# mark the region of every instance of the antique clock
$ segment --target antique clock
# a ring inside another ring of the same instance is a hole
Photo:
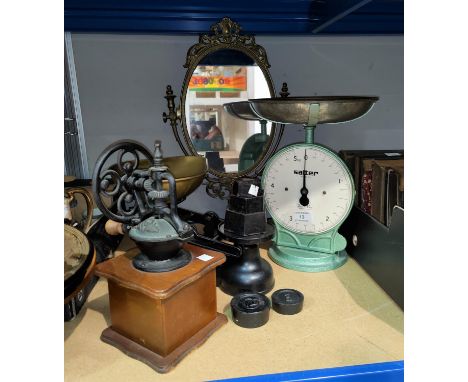
[[[304,124],[305,132],[305,142],[290,145],[280,150],[270,158],[263,173],[262,180],[266,207],[275,223],[276,230],[274,241],[268,252],[273,261],[284,267],[301,271],[318,272],[337,268],[345,263],[347,259],[345,238],[337,231],[351,211],[355,195],[355,189],[353,179],[345,163],[330,149],[314,143],[314,130],[318,123],[335,123],[353,120],[367,113],[378,99],[377,97],[331,96],[329,97],[302,97],[259,99],[250,100],[253,110],[263,119],[286,124]]]

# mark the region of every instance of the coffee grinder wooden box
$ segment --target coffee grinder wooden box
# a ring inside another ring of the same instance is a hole
[[[216,299],[216,267],[225,262],[225,256],[221,253],[186,244],[184,248],[192,254],[192,261],[184,267],[168,272],[152,273],[138,270],[132,264],[132,258],[140,252],[136,249],[96,266],[95,274],[108,279],[111,322],[111,326],[103,331],[101,339],[118,348],[128,355],[145,363],[162,374],[168,371],[193,349],[201,345],[214,331],[227,322],[226,316],[217,312]]]

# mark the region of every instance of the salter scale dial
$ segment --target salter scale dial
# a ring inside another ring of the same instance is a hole
[[[299,97],[250,100],[253,110],[264,119],[281,123],[304,123],[306,137],[305,142],[290,145],[282,149],[270,158],[263,173],[262,180],[266,207],[275,222],[276,232],[273,244],[268,251],[269,256],[277,263],[287,268],[303,271],[316,272],[334,269],[344,264],[347,259],[345,238],[338,233],[338,229],[349,214],[355,197],[355,189],[353,179],[345,163],[333,151],[314,143],[314,129],[318,123],[335,123],[348,121],[364,115],[378,99],[377,97]]]

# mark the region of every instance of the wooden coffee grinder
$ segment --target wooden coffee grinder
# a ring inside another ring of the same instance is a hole
[[[160,373],[167,372],[193,349],[199,346],[228,319],[223,314],[217,313],[216,298],[216,267],[224,263],[225,257],[222,253],[204,249],[187,243],[193,236],[193,228],[178,217],[176,205],[176,181],[163,163],[160,143],[156,141],[154,156],[143,146],[133,141],[119,141],[108,147],[98,159],[93,176],[93,193],[97,204],[109,219],[122,223],[122,227],[136,243],[139,248],[99,264],[95,270],[96,275],[104,277],[108,280],[111,326],[103,331],[101,339],[121,350],[128,355],[145,363]],[[105,161],[117,152],[118,165],[104,170]],[[151,160],[152,164],[148,169],[139,169],[140,159],[139,153]],[[117,201],[109,209],[103,202],[103,196]],[[163,181],[170,186],[164,190]],[[133,160],[123,161],[130,155]]]

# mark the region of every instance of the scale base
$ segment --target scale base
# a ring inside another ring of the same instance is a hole
[[[274,244],[269,248],[268,253],[269,257],[276,263],[282,267],[294,270],[306,272],[322,272],[332,270],[340,267],[347,261],[348,256],[345,250],[341,251],[336,254],[330,254],[308,250],[293,248]]]
[[[239,258],[228,258],[225,264],[217,269],[218,287],[225,293],[233,296],[239,293],[248,292],[254,292],[266,294],[273,289],[275,282],[271,265],[264,259],[260,257],[258,246],[255,248],[243,248],[244,254]]]
[[[239,293],[247,292],[268,293],[273,289],[275,282],[271,265],[265,259],[261,258],[259,250],[259,243],[269,240],[274,236],[274,227],[267,223],[265,232],[255,235],[245,236],[233,234],[224,230],[224,222],[218,228],[220,234],[224,237],[226,237],[242,248],[242,254],[239,258],[232,257],[228,257],[225,263],[217,269],[217,284],[221,290],[225,293],[233,296]]]

